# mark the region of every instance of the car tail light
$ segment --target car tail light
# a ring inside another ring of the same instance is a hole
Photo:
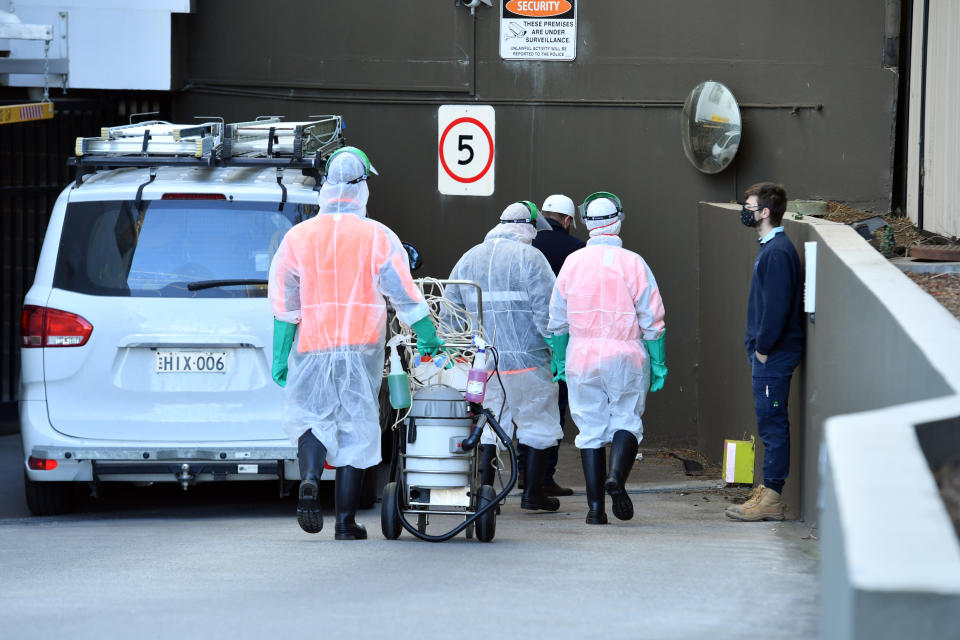
[[[82,346],[88,341],[93,329],[92,325],[84,318],[76,314],[60,310],[30,305],[25,305],[21,317],[21,346],[26,348],[33,347],[61,347]]]
[[[54,470],[58,465],[57,461],[53,459],[46,459],[30,456],[28,459],[28,465],[31,470]]]
[[[26,347],[39,347],[43,346],[43,325],[45,308],[31,305],[25,305],[22,311],[21,320],[21,346]]]
[[[223,194],[205,193],[163,193],[161,200],[226,200],[226,196]]]

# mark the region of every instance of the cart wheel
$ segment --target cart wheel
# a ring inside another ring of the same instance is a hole
[[[491,509],[476,520],[476,535],[478,540],[482,542],[489,542],[494,538],[495,534],[496,516],[495,509]],[[478,510],[495,500],[497,494],[491,485],[484,485],[479,489],[478,502]]]
[[[396,539],[400,536],[402,528],[397,511],[397,503],[399,499],[399,487],[396,482],[391,482],[384,486],[381,510],[381,526],[384,537],[391,540]]]
[[[426,530],[428,522],[428,518],[426,514],[422,513],[418,515],[417,524],[417,528],[420,533],[426,533]]]

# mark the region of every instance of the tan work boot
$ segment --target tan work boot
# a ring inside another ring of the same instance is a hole
[[[759,484],[753,488],[750,494],[745,502],[729,506],[725,511],[729,515],[732,513],[739,514],[743,508],[751,507],[759,500],[764,488],[764,484]]]
[[[780,493],[761,485],[755,501],[740,505],[738,509],[731,508],[726,511],[726,515],[733,519],[742,521],[785,520],[785,507],[782,501]]]

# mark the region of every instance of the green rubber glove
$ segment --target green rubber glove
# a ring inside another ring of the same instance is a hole
[[[284,322],[274,318],[272,377],[277,384],[282,387],[286,387],[286,379],[288,371],[288,357],[293,345],[294,338],[297,328],[296,324]]]
[[[566,352],[570,337],[569,334],[553,335],[551,346],[552,350],[551,365],[551,371],[554,381],[566,381],[565,370]]]
[[[551,352],[551,358],[550,365],[551,377],[557,374],[555,363],[552,354],[555,349],[554,344],[554,337],[555,336],[551,335],[544,338],[544,340]]]
[[[650,392],[654,392],[659,391],[663,387],[668,371],[665,361],[665,330],[657,339],[644,341],[650,356],[651,366],[651,373]]]
[[[437,354],[444,343],[437,335],[433,324],[429,315],[420,319],[411,326],[417,337],[417,349],[422,354],[432,356]]]

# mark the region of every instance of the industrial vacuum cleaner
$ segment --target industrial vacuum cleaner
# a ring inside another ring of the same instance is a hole
[[[414,355],[415,339],[396,322],[391,323],[389,386],[392,408],[403,412],[393,426],[393,454],[389,481],[383,491],[381,514],[382,533],[388,539],[397,539],[404,529],[419,539],[432,542],[446,541],[465,531],[466,537],[489,543],[494,537],[498,507],[515,485],[518,475],[516,452],[493,412],[481,405],[488,378],[496,385],[498,356],[494,346],[487,343],[482,330],[482,293],[476,282],[423,279],[415,281],[423,292],[444,343],[444,353],[432,358]],[[488,424],[509,454],[511,473],[500,494],[490,485],[481,485],[479,442],[483,430]],[[475,288],[478,312],[476,317],[443,297],[443,289],[450,286],[466,286]],[[445,533],[431,535],[426,532],[431,516],[455,516],[463,520]],[[399,349],[403,350],[408,365],[405,370]],[[418,389],[411,396],[411,386]]]

